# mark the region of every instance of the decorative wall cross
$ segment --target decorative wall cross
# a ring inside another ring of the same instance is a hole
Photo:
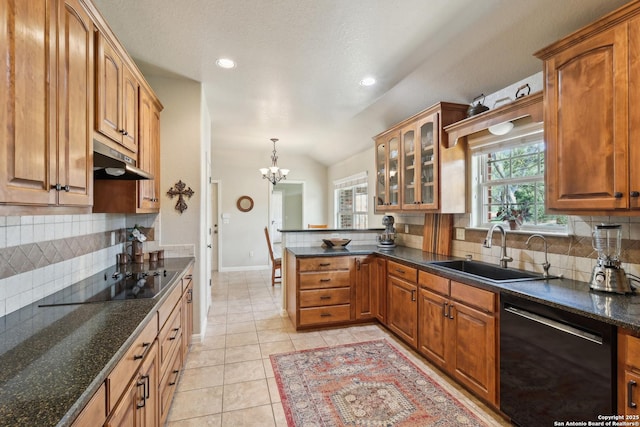
[[[184,195],[189,198],[195,193],[190,187],[185,190],[186,184],[179,180],[166,194],[171,198],[177,195],[178,196],[178,200],[174,208],[182,214],[188,207],[184,199]]]

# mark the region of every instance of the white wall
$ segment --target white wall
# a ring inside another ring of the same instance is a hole
[[[203,211],[205,198],[203,185],[202,128],[202,89],[200,83],[186,79],[147,75],[147,80],[165,107],[161,114],[161,209],[160,234],[159,238],[161,246],[170,248],[174,246],[181,247],[188,246],[192,248],[191,252],[196,258],[194,270],[194,320],[194,335],[202,332],[202,319],[206,317],[205,305],[207,300],[208,281],[202,261],[202,247],[206,247],[202,242],[202,223],[205,219]],[[165,193],[180,180],[195,192],[191,198],[184,199],[189,207],[181,214],[175,207],[177,198],[170,199]]]
[[[264,151],[259,152],[245,151],[238,149],[224,150],[216,148],[214,140],[213,165],[213,179],[219,181],[219,189],[221,200],[219,212],[229,215],[228,223],[218,217],[221,258],[220,271],[264,268],[268,267],[268,252],[263,230],[269,220],[269,195],[272,185],[262,178],[258,168],[269,166],[271,153],[266,143]],[[327,203],[326,191],[327,171],[325,166],[303,155],[296,155],[278,151],[278,164],[291,170],[287,180],[304,183],[305,191],[303,203],[304,209],[304,220],[309,223],[320,223],[326,220],[325,215]],[[237,209],[236,204],[238,198],[245,195],[254,199],[254,208],[249,212],[242,212]]]
[[[327,177],[327,196],[328,200],[327,211],[330,227],[335,227],[335,216],[334,211],[335,207],[334,186],[334,181],[336,181],[366,171],[368,175],[368,191],[369,197],[368,214],[368,222],[369,228],[373,228],[382,227],[382,215],[378,215],[374,214],[373,197],[375,193],[375,179],[376,175],[375,166],[375,152],[374,143],[372,139],[370,148],[333,165],[328,168]]]

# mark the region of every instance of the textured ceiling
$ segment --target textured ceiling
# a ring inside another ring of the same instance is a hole
[[[278,153],[284,165],[287,152],[304,153],[328,165],[368,148],[372,143],[371,137],[399,121],[439,101],[469,102],[480,93],[489,94],[540,71],[543,64],[531,55],[538,50],[624,4],[623,0],[183,0],[94,0],[114,31],[131,55],[146,70],[160,70],[203,82],[212,122],[213,145],[263,151],[267,160],[272,148],[269,138],[279,137]],[[232,71],[216,67],[215,60],[222,56],[233,58],[239,64]],[[379,81],[374,87],[363,88],[357,83],[369,74]]]

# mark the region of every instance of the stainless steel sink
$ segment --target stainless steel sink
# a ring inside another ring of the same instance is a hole
[[[526,281],[537,280],[543,280],[556,278],[556,276],[543,277],[542,273],[534,273],[521,270],[505,268],[498,266],[477,261],[457,260],[436,262],[430,264],[452,270],[470,276],[490,281],[496,283],[502,283]]]

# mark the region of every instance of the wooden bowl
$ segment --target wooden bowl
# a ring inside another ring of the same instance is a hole
[[[329,239],[322,239],[324,243],[323,243],[322,247],[328,248],[339,247],[344,247],[348,245],[350,243],[351,239],[338,238],[333,238]]]

